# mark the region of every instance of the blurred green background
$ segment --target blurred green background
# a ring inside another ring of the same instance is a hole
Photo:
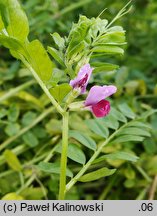
[[[1,197],[10,192],[18,191],[18,189],[25,179],[30,180],[31,176],[36,175],[35,180],[31,181],[29,188],[23,191],[21,195],[26,199],[45,199],[43,198],[55,199],[58,192],[58,176],[49,176],[37,172],[33,164],[43,160],[46,154],[55,143],[59,142],[61,135],[61,123],[60,118],[55,112],[51,113],[45,110],[49,102],[38,85],[33,81],[30,72],[21,65],[19,61],[13,59],[7,49],[0,47],[0,95],[6,94],[9,90],[22,85],[21,91],[6,99],[0,102],[0,141],[3,146],[9,146],[25,167],[23,174],[17,173],[3,153],[0,157],[0,195]],[[145,111],[157,107],[157,0],[134,0],[132,3],[132,10],[115,23],[123,26],[126,31],[126,39],[127,43],[124,57],[120,57],[113,59],[113,63],[117,63],[120,67],[118,70],[111,73],[104,73],[96,76],[94,82],[100,84],[114,82],[119,89],[115,97],[115,104],[119,104],[126,101],[136,114],[140,114]],[[68,195],[67,199],[148,199],[151,195],[151,188],[157,177],[157,115],[152,115],[148,120],[152,128],[151,132],[152,136],[148,138],[142,143],[127,143],[125,147],[136,153],[140,158],[136,164],[117,160],[105,162],[110,166],[119,168],[117,174],[110,177],[105,180],[101,179],[99,181],[82,184],[75,186]],[[98,16],[104,8],[108,8],[100,17],[111,20],[128,1],[117,0],[113,1],[109,0],[83,0],[79,1],[65,0],[23,0],[21,2],[29,20],[30,26],[30,39],[38,38],[45,46],[49,45],[53,46],[53,41],[50,33],[57,32],[62,36],[67,36],[73,22],[77,22],[80,14],[84,15],[90,18]],[[83,122],[84,118],[82,114],[72,114],[70,126],[73,129],[88,130]],[[120,149],[120,144],[113,147],[106,147],[105,152],[112,152],[113,148]],[[75,170],[79,170],[78,166],[72,164]],[[20,131],[25,127],[26,133]],[[156,199],[157,195],[153,194],[153,198]],[[36,118],[40,117],[37,122]]]

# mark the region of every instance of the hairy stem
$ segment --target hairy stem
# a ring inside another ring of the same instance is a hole
[[[66,174],[67,160],[68,144],[68,123],[69,113],[67,112],[65,112],[63,116],[63,120],[62,137],[62,147],[61,162],[60,175],[60,179],[59,196],[59,200],[64,200],[65,196],[66,182]]]

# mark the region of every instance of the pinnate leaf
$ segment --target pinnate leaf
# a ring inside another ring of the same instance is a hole
[[[121,104],[120,103],[118,107],[121,112],[127,117],[133,119],[135,118],[135,114],[129,106],[125,103]]]
[[[124,54],[124,50],[121,48],[117,46],[105,45],[100,46],[99,44],[99,46],[95,46],[91,51],[94,53],[100,53],[115,54],[119,54],[123,55]]]
[[[9,193],[2,197],[1,200],[24,200],[25,198],[17,194],[12,192],[13,193]]]
[[[110,154],[104,155],[95,160],[94,163],[97,163],[107,159],[115,160],[119,159],[121,160],[125,160],[135,162],[138,160],[138,157],[135,155],[128,152],[119,151],[119,152],[112,153]]]
[[[6,29],[9,35],[19,40],[20,41],[25,41],[28,35],[29,31],[29,26],[26,14],[25,14],[17,0],[2,0],[4,1],[0,1],[0,10],[3,22]]]
[[[127,121],[126,117],[119,111],[116,109],[112,107],[110,113],[113,117],[119,121],[126,123]]]
[[[81,164],[85,164],[86,160],[86,158],[84,152],[77,146],[79,145],[73,144],[69,144],[68,147],[68,155],[67,153],[68,158],[69,158],[74,161]],[[57,152],[61,153],[61,145],[59,145],[56,149]]]
[[[57,46],[61,49],[65,48],[64,47],[65,40],[56,32],[50,35],[53,37],[53,38]]]
[[[49,90],[53,97],[59,102],[61,102],[64,98],[71,90],[72,88],[69,84],[65,83],[64,84],[58,85],[57,85],[53,88],[52,88]]]
[[[41,162],[37,165],[37,168],[41,170],[42,171],[49,173],[53,173],[60,174],[60,164],[58,163]],[[73,175],[71,171],[67,168],[66,175],[70,177],[73,177]]]
[[[120,135],[126,135],[124,134],[133,135],[142,136],[146,136],[150,137],[151,135],[149,132],[143,129],[135,127],[128,127],[123,129],[117,134]]]
[[[26,55],[26,56],[28,60],[31,64],[33,68],[41,79],[46,82],[51,78],[54,65],[51,61],[46,51],[43,46],[40,42],[39,40],[33,40],[33,41],[27,44],[26,48],[29,55]]]
[[[24,141],[28,146],[32,147],[36,147],[39,143],[39,142],[36,136],[30,131],[29,131],[22,136],[22,137]]]
[[[5,130],[6,134],[10,136],[14,136],[15,135],[19,132],[20,128],[20,125],[17,123],[10,123],[6,126]]]
[[[61,65],[64,66],[64,61],[63,61],[61,53],[59,51],[52,47],[48,47],[48,51],[51,56]]]
[[[99,169],[95,171],[89,173],[82,176],[78,181],[85,182],[93,181],[103,177],[109,176],[114,174],[116,170],[117,169],[100,168],[102,169]]]
[[[107,138],[109,134],[109,132],[107,128],[103,123],[103,122],[98,121],[97,119],[93,120],[89,119],[91,120],[86,120],[86,123],[90,130],[102,137]]]
[[[137,141],[135,142],[139,141],[140,141],[140,142],[144,140],[144,137],[132,135],[124,135],[122,136],[121,136],[117,138],[112,142],[117,143],[121,143],[131,141]]]
[[[23,49],[22,48],[20,41],[19,41],[16,39],[12,37],[9,37],[5,35],[0,35],[0,44],[1,44],[7,48],[10,49],[17,50],[15,51],[19,50]]]
[[[94,140],[87,135],[81,132],[77,131],[71,131],[73,130],[69,131],[69,136],[75,139],[85,146],[89,148],[89,149],[96,150],[96,144]]]
[[[17,171],[21,171],[22,169],[22,167],[19,160],[15,154],[10,150],[7,149],[6,151],[5,149],[4,156],[7,163],[13,170]]]

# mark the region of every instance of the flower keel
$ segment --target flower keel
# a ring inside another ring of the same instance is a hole
[[[110,110],[110,105],[109,101],[105,100],[104,99],[109,96],[110,96],[116,92],[117,90],[118,89],[114,86],[112,85],[106,86],[106,85],[104,86],[93,86],[90,90],[88,95],[84,103],[85,107],[85,109],[87,109],[89,110],[98,118],[104,117],[109,114]]]
[[[109,114],[110,110],[110,105],[109,101],[105,100],[102,100],[96,104],[92,105],[91,110],[92,108],[92,113],[98,118],[104,117]]]

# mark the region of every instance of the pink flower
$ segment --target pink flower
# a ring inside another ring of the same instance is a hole
[[[117,90],[117,88],[115,86],[111,85],[107,86],[94,86],[91,88],[87,97],[84,104],[86,108],[90,110],[95,116],[99,118],[102,117],[106,116],[109,113],[110,109],[110,105],[109,101],[105,100],[105,98],[110,96],[116,92]]]
[[[75,89],[78,89],[80,92],[80,94],[84,94],[86,90],[87,85],[89,81],[93,68],[90,67],[90,64],[85,64],[85,65],[81,67],[80,71],[78,73],[77,77],[73,80],[70,81],[70,85]]]

